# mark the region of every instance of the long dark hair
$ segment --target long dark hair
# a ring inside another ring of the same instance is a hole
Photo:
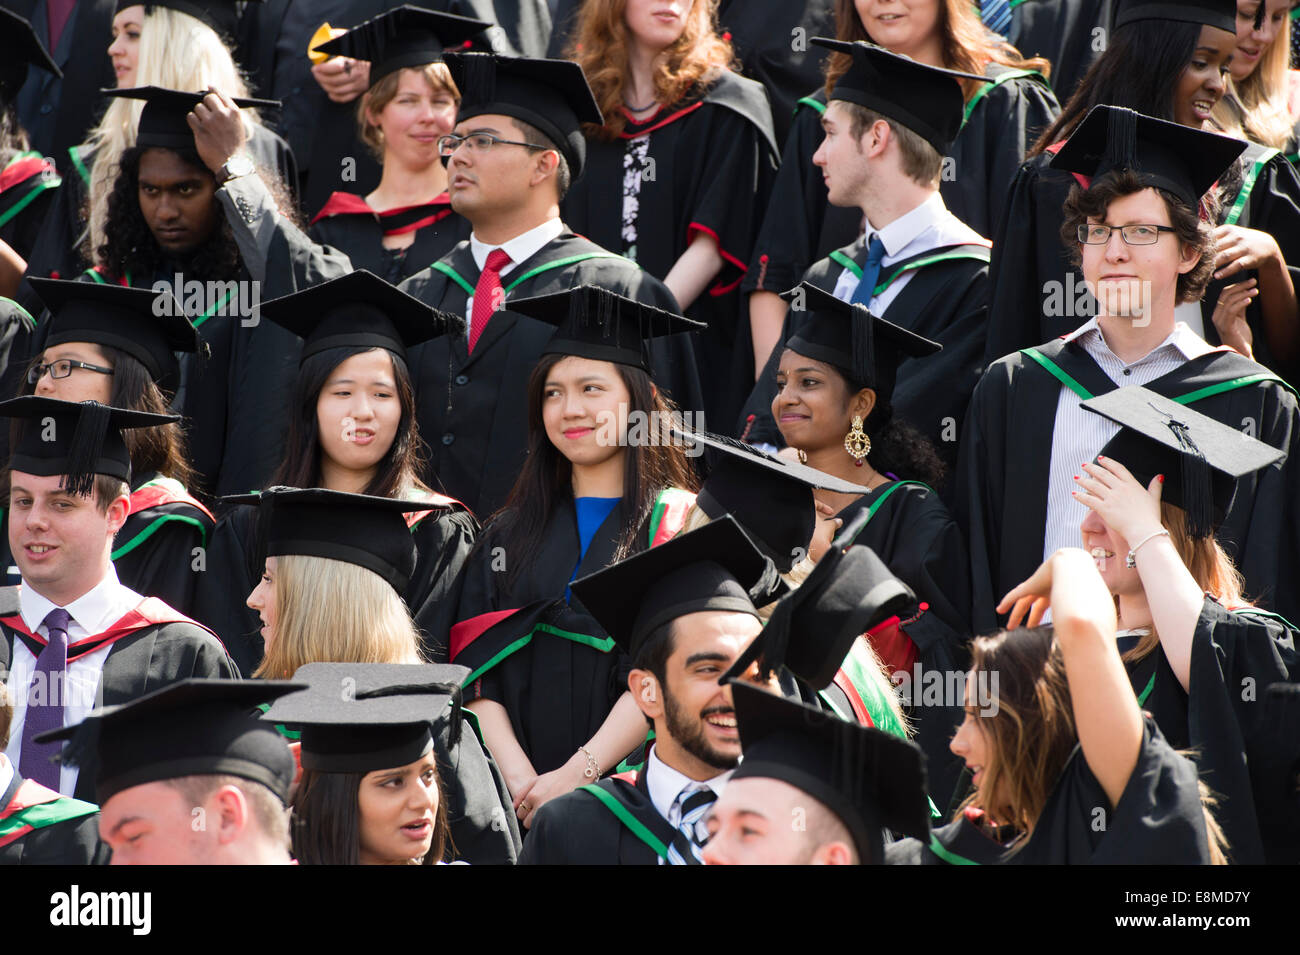
[[[184,433],[179,422],[154,427],[134,428],[123,431],[123,438],[130,455],[133,480],[156,473],[173,479],[188,487],[193,479],[193,471],[189,463]],[[115,407],[158,414],[170,413],[168,398],[142,363],[132,356],[116,348],[100,343],[91,343],[100,348],[113,370],[109,403]],[[34,394],[36,385],[25,377],[22,387],[22,394]],[[36,354],[29,365],[33,368],[41,363],[41,355]]]
[[[568,355],[544,355],[532,372],[528,387],[528,456],[505,505],[491,519],[504,528],[499,542],[507,555],[507,587],[512,587],[523,569],[532,563],[546,523],[558,500],[571,493],[572,465],[551,442],[542,423],[543,394],[550,370]],[[651,514],[657,494],[670,486],[695,491],[699,481],[682,448],[657,439],[662,432],[657,432],[648,443],[629,444],[626,449],[623,496],[625,511],[630,517],[621,534],[614,557],[616,561],[633,552],[640,529]],[[675,404],[654,386],[648,374],[638,368],[616,362],[617,369],[630,396],[629,409],[665,423],[678,412]],[[482,535],[478,541],[485,542],[489,535]]]
[[[136,282],[149,283],[167,265],[168,257],[158,244],[147,224],[139,205],[139,167],[142,156],[148,147],[134,146],[122,152],[118,173],[109,196],[105,232],[109,239],[96,250],[98,261],[113,279],[118,279],[130,274]],[[228,222],[218,206],[218,226],[212,237],[188,259],[185,277],[199,281],[227,281],[237,276],[241,265],[239,250]],[[215,178],[193,148],[170,149],[186,164],[215,182]]]
[[[1146,115],[1173,122],[1174,97],[1181,76],[1196,50],[1202,28],[1200,24],[1160,20],[1143,20],[1130,23],[1111,31],[1108,49],[1090,67],[1057,118],[1040,137],[1029,152],[1030,157],[1038,155],[1048,146],[1067,138],[1095,105],[1106,105],[1129,108]]]
[[[322,471],[322,456],[317,415],[318,397],[334,370],[351,357],[373,350],[367,347],[351,346],[328,349],[310,356],[303,361],[296,380],[285,455],[271,484],[302,488],[319,487]],[[423,469],[426,450],[415,425],[415,395],[407,363],[393,352],[386,352],[391,358],[401,414],[394,441],[378,464],[376,474],[363,492],[372,496],[391,497],[410,489],[429,490],[418,478]]]
[[[329,773],[304,769],[292,802],[292,852],[299,863],[306,865],[360,865],[360,816],[359,791],[365,773]],[[431,846],[420,864],[433,865],[455,851],[451,839],[440,769],[436,775],[439,797]]]
[[[863,423],[863,430],[870,437],[871,447],[866,460],[879,473],[896,475],[899,479],[920,481],[935,489],[939,488],[946,474],[946,466],[931,441],[919,430],[904,420],[895,418],[892,404],[893,376],[886,370],[875,388],[871,389],[876,397],[875,404]],[[842,367],[830,365],[836,375],[843,381],[846,388],[846,406],[849,399],[867,386],[852,379]]]

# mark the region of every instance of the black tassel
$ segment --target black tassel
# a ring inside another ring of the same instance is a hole
[[[759,678],[766,681],[773,672],[785,664],[787,655],[792,624],[793,600],[783,600],[776,605],[762,632],[761,639],[754,642],[762,644],[759,666]]]
[[[111,408],[94,401],[87,401],[80,404],[80,415],[69,446],[63,487],[66,492],[75,495],[89,495],[93,492],[96,473],[96,462],[101,454],[111,419]]]
[[[866,306],[852,305],[851,330],[852,368],[861,385],[868,387],[875,387],[876,377],[874,373],[874,320]]]
[[[461,85],[461,92],[472,97],[475,103],[492,103],[496,97],[496,68],[495,55],[490,53],[467,53],[462,55],[463,72],[463,81]]]
[[[1132,169],[1136,167],[1137,120],[1138,114],[1131,109],[1114,107],[1109,112],[1106,156],[1109,161],[1108,165],[1114,169]]]
[[[1172,419],[1166,424],[1178,440],[1181,451],[1183,509],[1186,513],[1188,534],[1195,539],[1204,539],[1213,534],[1213,501],[1210,468],[1203,454],[1191,438],[1186,425]]]
[[[1260,0],[1255,15],[1253,25],[1253,30],[1258,30],[1262,29],[1263,24],[1266,13],[1266,9],[1267,5],[1264,0]]]

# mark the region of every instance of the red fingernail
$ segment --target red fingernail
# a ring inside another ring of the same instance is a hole
[[[1162,474],[1161,474],[1157,476],[1158,481],[1163,484],[1165,479],[1164,475]]]
[[[1078,476],[1077,474],[1073,476],[1075,481],[1079,480],[1079,474]]]

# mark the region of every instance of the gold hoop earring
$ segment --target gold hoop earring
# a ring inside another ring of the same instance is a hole
[[[860,415],[855,415],[852,420],[852,426],[844,441],[844,446],[849,455],[855,459],[855,466],[863,467],[863,460],[871,451],[871,440],[862,429],[863,419]]]
[[[806,452],[802,449],[796,449],[798,459],[801,464],[807,464],[807,456]]]

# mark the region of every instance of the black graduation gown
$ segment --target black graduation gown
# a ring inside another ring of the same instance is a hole
[[[201,555],[195,551],[206,546],[214,526],[214,519],[205,507],[186,492],[178,482],[151,473],[133,477],[128,518],[114,538],[112,557],[120,583],[145,597],[156,597],[181,614],[191,615],[203,565]],[[0,543],[0,573],[5,587],[20,584],[20,577],[7,539],[7,508],[0,508],[0,527],[6,531]]]
[[[1300,660],[1295,647],[1296,630],[1280,618],[1248,609],[1232,612],[1207,596],[1193,636],[1189,692],[1182,689],[1161,647],[1126,668],[1140,704],[1151,714],[1171,745],[1180,750],[1191,748],[1202,779],[1219,800],[1213,812],[1229,844],[1229,856],[1236,864],[1275,862],[1269,851],[1273,841],[1259,823],[1270,812],[1265,793],[1254,793],[1247,756],[1267,731],[1262,695],[1268,684],[1300,680]]]
[[[243,504],[224,515],[217,524],[206,554],[207,568],[196,596],[194,616],[220,636],[243,673],[252,673],[261,662],[264,650],[258,614],[247,607],[246,601],[264,572],[265,546],[259,535],[258,508]],[[441,503],[430,510],[407,515],[415,522],[411,529],[417,552],[416,566],[404,598],[421,634],[422,650],[427,659],[443,663],[448,632],[454,619],[461,571],[476,536],[477,522],[464,506],[440,497]]]
[[[955,483],[955,514],[970,546],[974,633],[991,633],[998,625],[993,609],[1004,594],[1029,577],[1042,562],[1053,427],[1062,382],[1042,362],[1068,378],[1081,398],[1104,394],[1117,387],[1077,343],[1057,340],[994,362],[977,386],[968,411]],[[1295,619],[1300,602],[1294,583],[1300,576],[1300,485],[1296,396],[1261,366],[1231,351],[1216,351],[1189,361],[1145,387],[1186,404],[1202,413],[1237,428],[1253,426],[1255,438],[1288,452],[1290,459],[1240,479],[1230,511],[1216,536],[1246,579],[1245,591],[1262,607]]]
[[[751,255],[753,239],[775,175],[779,156],[768,103],[760,84],[722,70],[704,90],[697,90],[642,122],[628,124],[619,140],[608,142],[588,139],[586,169],[561,204],[567,226],[607,249],[622,249],[624,161],[628,139],[649,133],[648,161],[652,162],[640,186],[636,227],[635,260],[646,272],[662,280],[698,234],[712,235],[724,262],[721,271],[684,314],[709,326],[699,333],[696,358],[701,370],[706,418],[725,426],[736,418],[753,381],[752,348],[747,321],[741,322],[739,285]]]
[[[940,808],[948,807],[963,766],[947,747],[963,716],[962,705],[945,706],[925,694],[926,673],[965,672],[969,665],[968,644],[970,633],[970,579],[963,535],[936,493],[917,481],[894,481],[860,497],[837,514],[847,527],[864,509],[872,514],[852,544],[871,548],[888,568],[915,592],[918,603],[897,626],[915,646],[916,664],[906,678],[911,692],[903,694],[906,710],[914,729],[914,740],[928,756],[929,793]]]
[[[504,503],[525,459],[527,444],[527,379],[556,327],[513,313],[507,308],[498,311],[486,326],[472,354],[467,354],[465,338],[442,336],[409,350],[409,363],[416,388],[418,429],[432,451],[425,481],[466,504],[475,513],[486,518]],[[569,290],[581,284],[593,284],[656,307],[676,311],[675,301],[665,286],[631,262],[567,231],[504,276],[505,301]],[[400,289],[439,309],[464,316],[479,275],[467,240],[438,262],[402,283]],[[655,340],[650,347],[655,381],[684,411],[702,408],[691,332]]]
[[[455,850],[449,861],[462,860],[471,864],[512,865],[518,860],[521,844],[518,822],[504,777],[480,737],[476,721],[471,712],[454,740],[445,719],[436,725],[435,746],[439,767],[439,776],[446,799],[451,839]]]
[[[313,221],[308,234],[316,241],[338,249],[347,255],[355,268],[367,270],[396,284],[439,260],[460,242],[468,239],[471,231],[468,221],[451,210],[448,194],[444,193],[427,204],[378,213],[368,207],[363,196],[335,191]],[[384,235],[409,231],[416,225],[414,242],[403,251],[400,260],[395,261],[389,250],[382,248]]]
[[[592,574],[612,563],[619,538],[630,517],[622,501],[615,505],[595,533],[581,562],[576,510],[569,492],[558,500],[541,533],[538,549],[512,586],[501,567],[512,558],[498,549],[508,512],[486,526],[465,568],[456,625],[451,630],[450,662],[470,668],[465,699],[491,699],[506,708],[516,739],[540,775],[558,768],[596,733],[625,689],[629,663],[614,642],[574,595],[567,602],[564,594],[571,580]]]
[[[990,363],[1011,352],[1070,333],[1093,316],[1095,304],[1084,286],[1082,273],[1070,263],[1068,250],[1059,233],[1065,220],[1062,208],[1074,184],[1085,185],[1091,180],[1049,167],[1052,155],[1046,152],[1024,162],[1011,186],[999,232],[995,237],[990,271],[991,293],[985,360]],[[1300,178],[1281,152],[1250,143],[1234,171],[1223,177],[1219,222],[1272,233],[1287,263],[1300,262]],[[1248,308],[1246,318],[1253,332],[1255,360],[1290,382],[1300,381],[1299,368],[1275,362],[1264,333],[1260,306],[1257,301]],[[1252,271],[1212,281],[1201,303],[1205,338],[1213,345],[1221,343],[1211,318],[1222,288],[1256,275]],[[1300,280],[1300,271],[1292,269],[1292,281]]]
[[[644,771],[605,778],[549,801],[537,811],[519,860],[519,865],[657,865],[666,853],[676,831],[652,804]]]
[[[944,345],[937,355],[906,359],[899,367],[892,402],[895,415],[923,431],[951,467],[956,464],[957,442],[968,401],[983,370],[984,337],[987,321],[989,248],[972,244],[931,249],[890,266],[877,290],[904,273],[912,272],[909,282],[880,316]],[[771,413],[782,349],[774,349],[743,410],[748,441],[783,446],[785,442]],[[845,267],[860,275],[866,252],[865,235],[813,265],[803,279],[832,294]],[[804,317],[790,310],[786,316],[781,341],[787,343],[802,323]]]
[[[0,795],[0,865],[106,865],[111,854],[107,845],[100,841],[98,830],[98,808],[93,804],[62,796],[22,776],[15,766],[9,786]],[[23,810],[35,805],[42,807],[36,814],[24,814]]]
[[[1041,75],[992,65],[983,72],[996,82],[967,104],[967,118],[947,157],[939,190],[949,211],[980,235],[995,236],[1001,202],[1029,148],[1060,111],[1056,99]],[[775,184],[741,291],[763,290],[778,293],[793,287],[813,262],[852,242],[863,229],[860,209],[830,207],[820,170],[811,161],[823,138],[820,121],[827,104],[824,89],[800,100]]]
[[[30,258],[43,222],[49,215],[61,181],[52,164],[37,152],[29,151],[13,154],[0,171],[0,240],[6,243],[26,261]]]
[[[56,158],[66,166],[60,189],[53,190],[49,208],[39,223],[39,230],[35,237],[26,275],[41,277],[72,279],[92,265],[83,254],[83,233],[88,225],[87,205],[91,173],[96,151],[85,143],[68,148],[66,156]],[[290,192],[291,197],[296,197],[298,173],[296,160],[288,144],[271,130],[260,124],[255,126],[247,145],[249,154],[257,165],[277,175]],[[29,285],[24,281],[17,299],[34,312],[42,306]]]
[[[1050,83],[1059,101],[1064,104],[1072,94],[1086,71],[1106,47],[1109,25],[1112,21],[1114,0],[1022,0],[1012,5],[1012,22],[1008,34],[1009,42],[1025,57],[1046,57],[1051,63]]]
[[[1076,745],[1042,810],[1033,833],[1019,851],[1012,852],[982,832],[967,814],[932,831],[928,846],[911,837],[885,846],[885,862],[898,865],[977,864],[1061,865],[1074,864],[1185,865],[1209,863],[1208,840],[1198,790],[1195,764],[1177,753],[1163,737],[1154,721],[1147,715],[1138,760],[1118,803],[1112,811],[1106,793],[1088,766],[1081,747]]]
[[[104,707],[123,704],[178,681],[191,678],[239,678],[240,672],[215,635],[155,599],[148,598],[104,632],[69,644],[68,662],[111,643],[112,647],[104,661],[96,698],[98,704]],[[15,641],[21,641],[37,657],[45,641],[27,632],[20,613],[18,588],[11,587],[0,588],[0,672],[11,672]],[[97,758],[93,754],[82,760],[74,795],[82,800],[93,800]]]

